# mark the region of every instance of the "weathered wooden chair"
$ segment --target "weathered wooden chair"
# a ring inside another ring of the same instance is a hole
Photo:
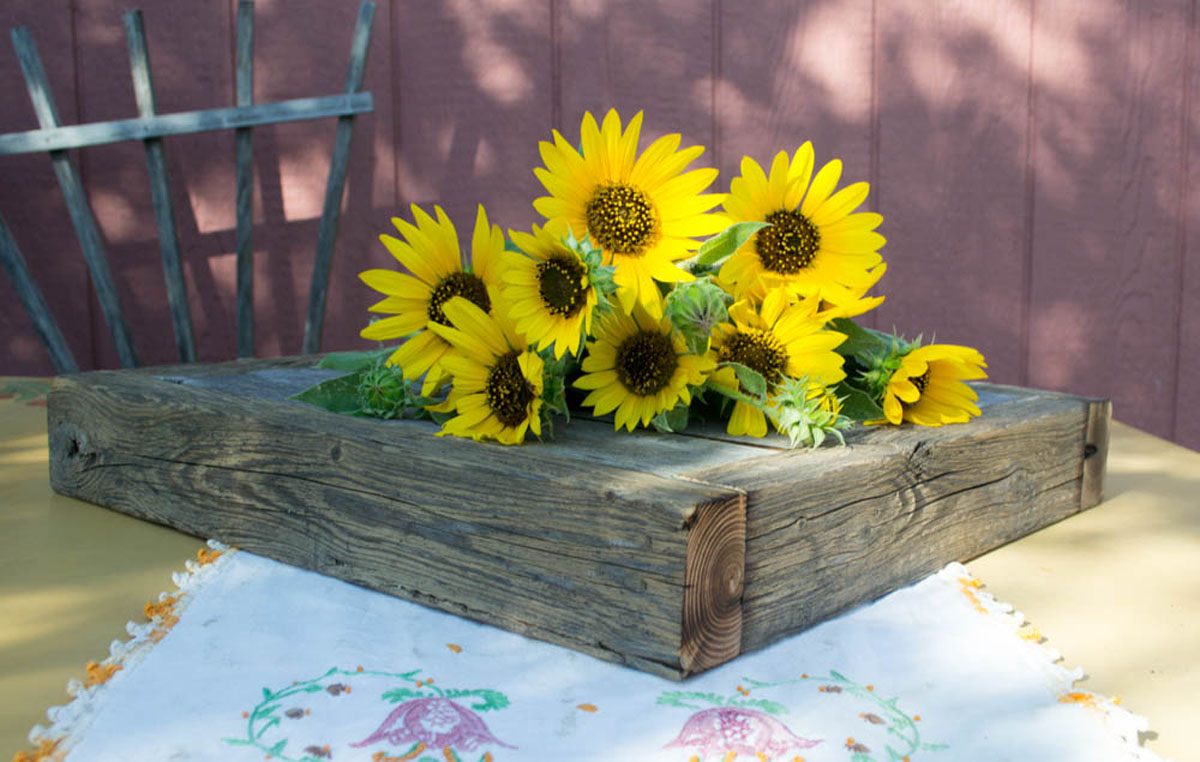
[[[372,95],[361,90],[376,3],[362,1],[354,31],[344,94],[253,105],[253,0],[239,0],[237,10],[236,107],[157,115],[148,51],[141,12],[133,9],[124,15],[138,118],[62,127],[41,60],[27,27],[13,28],[12,37],[40,129],[0,136],[0,155],[48,152],[95,287],[98,300],[123,367],[135,367],[138,362],[96,221],[68,149],[135,140],[144,142],[169,304],[181,363],[196,360],[195,342],[180,259],[179,243],[167,179],[163,140],[166,136],[226,129],[236,130],[236,244],[238,357],[252,356],[254,339],[252,246],[252,129],[257,126],[281,122],[337,117],[338,122],[320,224],[303,343],[304,353],[319,351],[327,289],[355,115],[373,110]],[[77,365],[7,225],[0,216],[0,259],[59,373],[77,372]]]

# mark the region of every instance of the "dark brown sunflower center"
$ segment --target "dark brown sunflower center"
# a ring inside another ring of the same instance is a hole
[[[450,326],[450,322],[442,310],[443,305],[454,296],[461,296],[466,298],[485,312],[490,311],[490,299],[484,282],[475,274],[458,271],[443,278],[434,289],[429,302],[428,311],[428,318],[440,324]]]
[[[788,354],[773,335],[754,329],[750,329],[735,334],[726,340],[721,349],[719,359],[724,362],[737,362],[759,372],[769,384],[779,383],[787,366]]]
[[[657,220],[653,207],[643,192],[633,187],[622,184],[613,184],[598,187],[587,204],[585,213],[588,231],[594,241],[606,251],[628,255],[641,255],[647,246],[653,243],[658,234]]]
[[[764,228],[757,234],[756,245],[761,265],[765,270],[786,275],[793,275],[810,266],[820,245],[820,233],[816,226],[806,217],[797,211],[779,210],[766,215],[765,221],[771,223],[770,227]]]
[[[919,394],[923,394],[928,385],[930,377],[930,372],[928,368],[925,372],[919,376],[910,378],[909,381],[916,387]],[[918,400],[911,402],[900,401],[903,408],[908,408],[920,401]]]
[[[489,371],[485,386],[485,393],[488,406],[499,421],[507,427],[516,427],[526,420],[528,415],[528,407],[535,397],[534,387],[524,376],[519,365],[517,351],[513,351],[497,359],[496,363]]]
[[[537,268],[540,295],[547,310],[552,314],[570,317],[576,314],[586,303],[586,288],[584,284],[585,268],[574,258],[564,255],[555,254],[549,259],[539,264]]]
[[[649,396],[657,393],[669,384],[678,365],[678,360],[670,337],[654,331],[640,331],[623,340],[616,353],[615,366],[619,381],[634,395]]]

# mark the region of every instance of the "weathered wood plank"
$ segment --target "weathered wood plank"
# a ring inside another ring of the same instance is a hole
[[[38,334],[48,351],[58,374],[78,372],[78,366],[41,292],[31,274],[28,266],[16,243],[6,222],[0,216],[0,261],[7,273]]]
[[[46,127],[42,129],[0,136],[0,155],[58,151],[132,140],[142,140],[223,129],[232,129],[367,113],[373,110],[372,93],[347,94],[294,99],[245,107],[214,108],[132,119],[76,125]]]
[[[123,366],[133,367],[137,366],[137,358],[128,326],[120,305],[115,285],[95,219],[75,167],[64,150],[50,151],[51,161],[92,278],[97,297]],[[12,38],[35,112],[43,130],[56,128],[60,122],[42,62],[33,39],[25,26],[12,29]]]
[[[254,355],[255,320],[253,298],[253,150],[252,127],[241,127],[236,130],[236,253],[237,357],[250,357]],[[254,10],[253,0],[238,0],[237,21],[236,106],[249,108],[253,103],[253,54]]]
[[[168,301],[178,353],[182,362],[196,362],[196,348],[186,285],[184,281],[180,255],[180,247],[167,177],[165,153],[161,137],[144,140],[156,225],[162,258]],[[156,106],[153,82],[142,14],[139,10],[130,10],[123,16],[129,48],[134,89],[140,117],[146,118],[155,116]]]
[[[354,124],[353,115],[339,117],[322,212],[306,319],[303,346],[303,353],[315,353],[320,349],[328,284],[339,219]],[[352,42],[346,85],[346,93],[354,93],[361,89],[376,3],[362,0]]]
[[[849,432],[849,447],[788,452],[778,438],[754,447],[708,430],[680,435],[616,436],[607,421],[573,421],[555,441],[510,448],[437,436],[431,421],[382,421],[334,415],[286,398],[337,371],[314,369],[312,357],[86,374],[65,380],[50,398],[51,482],[59,491],[408,598],[674,678],[709,668],[916,580],[953,560],[965,560],[1089,506],[1098,496],[1106,451],[1108,414],[1106,401],[1004,386],[977,384],[983,416],[964,426],[867,428]]]
[[[739,526],[746,506],[741,491],[606,466],[559,458],[548,452],[513,462],[510,449],[439,437],[415,422],[379,422],[330,415],[296,403],[275,403],[186,384],[170,384],[144,372],[100,372],[64,379],[51,395],[49,425],[55,461],[50,479],[57,490],[378,589],[674,678],[728,658],[732,632],[739,631]]]
[[[1080,511],[1087,430],[1091,400],[994,386],[984,416],[966,425],[926,429],[911,427],[857,432],[849,448],[776,455],[691,473],[698,480],[745,490],[748,494],[747,552],[742,651],[752,650],[924,577],[951,561],[968,559]],[[1094,417],[1094,437],[1105,433],[1101,417]]]

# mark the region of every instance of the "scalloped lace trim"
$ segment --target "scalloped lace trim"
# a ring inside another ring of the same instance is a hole
[[[34,725],[27,738],[34,748],[28,751],[19,751],[13,758],[13,762],[46,762],[63,759],[90,725],[103,701],[106,685],[121,680],[125,671],[139,664],[175,625],[199,588],[217,575],[224,562],[237,550],[213,540],[208,540],[207,549],[201,548],[196,559],[185,562],[186,571],[172,574],[175,591],[160,593],[158,600],[145,603],[144,613],[149,621],[140,623],[130,621],[126,625],[129,640],[114,640],[110,645],[108,657],[100,662],[89,662],[86,667],[86,680],[70,679],[65,690],[74,698],[67,704],[47,709],[48,726]]]

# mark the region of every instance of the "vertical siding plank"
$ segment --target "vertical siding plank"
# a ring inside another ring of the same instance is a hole
[[[254,357],[254,289],[253,232],[253,128],[240,128],[235,131],[236,171],[236,253],[237,353],[238,357]],[[238,0],[236,15],[236,74],[235,101],[237,106],[251,106],[254,100],[254,0]]]
[[[531,170],[540,163],[536,142],[549,138],[553,100],[551,81],[550,1],[514,3],[501,0],[451,0],[441,3],[400,3],[395,38],[399,70],[400,171],[404,206],[391,212],[408,217],[407,203],[441,204],[459,229],[460,241],[468,242],[477,204],[485,204],[492,223],[520,229],[539,219],[530,204],[540,187]],[[385,255],[377,242],[371,245],[372,261],[378,264]],[[355,296],[360,310],[366,307],[368,295]],[[391,229],[385,218],[385,227],[375,229],[376,235]]]
[[[1115,417],[1156,434],[1169,435],[1174,396],[1174,329],[1179,315],[1177,220],[1180,186],[1181,137],[1180,130],[1189,1],[1133,4],[1076,0],[1037,5],[1034,32],[1035,182],[1029,373],[1030,385],[1112,397]]]
[[[992,379],[1006,383],[1019,383],[1022,359],[1020,320],[1024,291],[1025,191],[1030,23],[1030,4],[962,3],[951,0],[901,0],[877,5],[879,136],[878,205],[888,243],[882,252],[890,268],[877,290],[888,297],[875,318],[879,328],[978,347],[988,359]]]
[[[749,155],[765,167],[779,150],[793,151],[806,140],[812,140],[818,165],[837,157],[843,159],[845,182],[869,179],[872,131],[871,123],[872,0],[836,0],[832,2],[771,0],[755,4],[754,12],[747,12],[746,3],[726,1],[720,5],[720,77],[716,87],[716,110],[722,190],[737,173],[742,155]]]
[[[180,362],[190,363],[196,360],[195,342],[188,301],[188,296],[181,265],[178,237],[171,201],[162,138],[144,140],[156,224],[161,252],[168,300]],[[154,116],[156,112],[154,89],[142,15],[139,10],[131,10],[124,15],[135,95],[140,117]]]
[[[1181,124],[1186,173],[1181,191],[1179,229],[1180,279],[1179,331],[1175,348],[1177,365],[1177,386],[1174,404],[1175,417],[1173,437],[1178,443],[1200,451],[1200,392],[1200,317],[1200,115],[1197,111],[1200,107],[1200,32],[1200,3],[1192,0],[1188,22],[1188,39],[1184,71],[1188,73],[1184,83],[1184,110]]]
[[[708,150],[692,167],[713,166],[713,79],[714,1],[676,0],[653,3],[624,0],[566,0],[560,4],[559,36],[561,75],[562,124],[556,125],[568,140],[578,141],[582,113],[590,110],[599,122],[610,107],[618,110],[624,123],[640,110],[644,112],[642,148],[664,133],[683,133],[683,146],[702,144]]]
[[[86,267],[69,223],[67,210],[46,154],[3,157],[2,168],[4,182],[0,184],[0,212],[8,220],[12,236],[25,254],[32,277],[38,283],[72,353],[86,364],[92,352],[90,301],[91,288]],[[52,90],[58,95],[60,115],[65,123],[77,122],[70,0],[44,0],[40,2],[0,3],[0,31],[26,25],[44,50],[57,52],[44,61]],[[50,374],[56,370],[30,319],[8,279],[0,275],[0,374]],[[0,132],[7,133],[39,128],[16,61],[10,51],[0,63],[0,101],[9,106],[0,110]]]

